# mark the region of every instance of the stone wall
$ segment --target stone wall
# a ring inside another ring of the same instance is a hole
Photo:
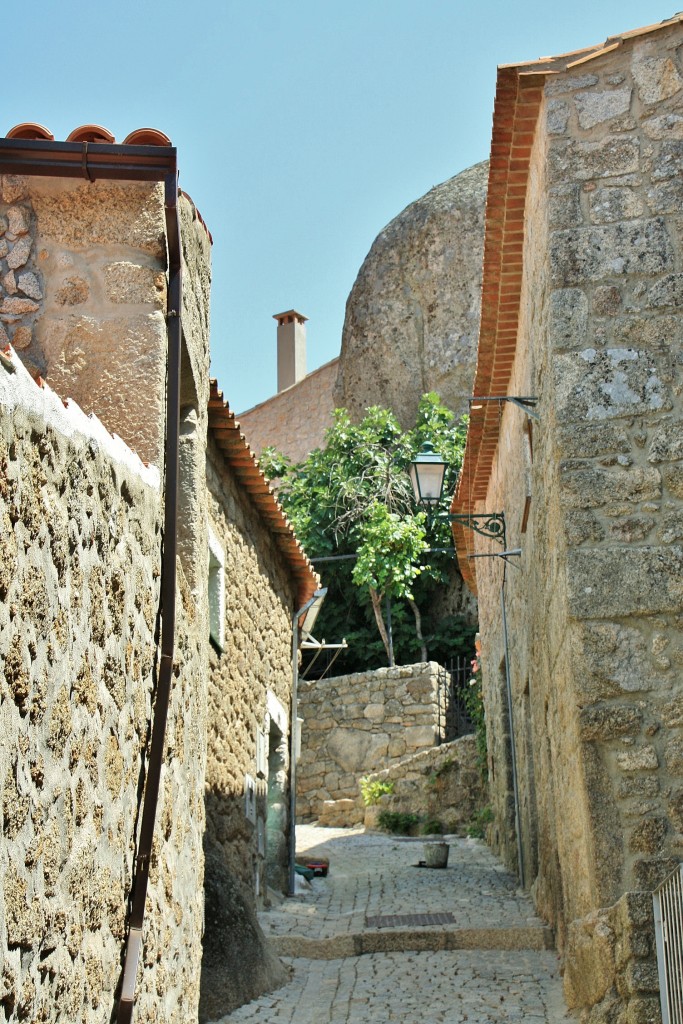
[[[285,981],[286,972],[271,954],[256,922],[255,904],[263,905],[268,885],[284,893],[287,887],[289,732],[292,672],[292,617],[295,610],[295,588],[279,551],[211,438],[206,459],[210,525],[222,557],[225,576],[225,636],[223,648],[210,647],[208,692],[208,751],[206,777],[206,917],[200,1020],[212,1020]],[[261,770],[257,750],[259,732],[265,744],[265,772]],[[248,811],[246,787],[253,784],[253,813]]]
[[[285,716],[285,741],[289,736],[292,671],[292,620],[295,597],[293,583],[271,536],[257,519],[248,498],[241,494],[222,455],[211,443],[207,462],[211,526],[225,554],[227,632],[223,651],[211,647],[209,692],[210,728],[207,774],[207,823],[222,848],[229,869],[252,891],[265,892],[265,866],[258,854],[256,822],[250,823],[244,814],[244,779],[248,773],[257,783],[259,803],[257,818],[265,819],[267,780],[257,778],[257,729],[268,735],[270,720],[269,706],[275,697]],[[288,770],[288,757],[283,769]]]
[[[505,591],[509,645],[506,653],[501,615],[502,564],[496,559],[480,559],[477,570],[491,788],[496,817],[493,842],[510,867],[518,868],[509,738],[512,726],[517,755],[523,872],[541,913],[553,923],[565,955],[599,963],[606,945],[601,923],[589,924],[599,908],[637,906],[680,860],[683,844],[682,621],[683,509],[680,286],[683,276],[679,169],[683,115],[682,31],[678,25],[629,40],[581,67],[549,76],[529,168],[518,344],[508,394],[537,395],[540,420],[529,429],[523,413],[511,405],[503,410],[498,453],[482,510],[505,510],[508,548],[522,547],[521,571],[507,569]],[[617,909],[607,913],[609,929],[622,928],[603,987],[598,968],[579,986],[575,971],[566,989],[591,1022],[615,1019],[609,1001],[618,998],[629,1020],[655,1020],[651,918]],[[512,724],[505,689],[506,659],[512,683]]]
[[[101,1021],[110,1017],[120,976],[142,780],[156,670],[161,528],[158,476],[96,422],[35,384],[17,362],[15,374],[0,367],[0,674],[2,680],[0,774],[3,808],[1,941],[3,948],[3,986],[0,1001],[7,1019]],[[200,668],[205,616],[180,576],[176,673],[169,712],[166,753],[151,874],[136,1020],[185,1022],[196,1014],[203,911],[202,876],[203,791],[206,723],[205,677]]]
[[[652,898],[650,892],[629,892],[609,908],[597,910],[570,925],[565,959],[564,990],[568,1007],[573,1010],[583,1009],[583,1018],[594,1024],[615,1020],[625,1013],[624,1019],[635,1024],[653,1024],[661,1019]]]
[[[390,782],[393,786],[392,793],[381,796],[377,804],[365,807],[364,822],[366,828],[377,827],[379,814],[383,809],[392,812],[418,814],[422,823],[439,821],[447,833],[461,832],[487,804],[487,787],[478,763],[477,741],[475,735],[466,735],[455,740],[405,758],[392,766],[370,775],[370,781]]]
[[[253,451],[258,455],[264,447],[274,446],[296,463],[303,461],[314,448],[324,447],[326,430],[332,426],[334,405],[333,389],[336,381],[339,364],[338,357],[310,373],[297,383],[239,415],[240,425]]]
[[[444,672],[435,662],[384,669],[299,684],[299,716],[304,719],[301,756],[297,769],[297,818],[306,821],[319,817],[326,801],[353,801],[353,805],[343,805],[345,824],[363,821],[363,806],[359,796],[359,778],[395,763],[406,755],[434,746],[445,734],[445,690],[443,683]]]
[[[162,185],[126,182],[82,182],[72,179],[3,177],[0,186],[0,345],[11,341],[29,370],[44,377],[58,393],[73,398],[88,413],[92,411],[147,461],[161,465],[164,413],[166,334],[166,247]],[[182,322],[190,345],[199,344],[199,353],[190,353],[190,366],[198,386],[208,371],[208,318],[210,275],[210,242],[191,202],[185,196],[179,198],[183,248],[187,272]]]

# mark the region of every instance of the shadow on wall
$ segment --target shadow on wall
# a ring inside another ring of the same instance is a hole
[[[204,885],[205,912],[199,1014],[199,1022],[215,1021],[248,1001],[285,984],[289,977],[288,970],[270,950],[257,919],[253,889],[228,862],[225,843],[229,838],[230,822],[244,821],[242,802],[235,799],[229,801],[222,795],[207,792],[207,820],[212,807],[214,814],[218,803],[224,811],[226,803],[233,803],[232,812],[221,816],[226,827],[219,841],[210,827],[204,834],[204,852],[205,862]]]

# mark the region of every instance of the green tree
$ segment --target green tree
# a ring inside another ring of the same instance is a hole
[[[322,574],[329,593],[318,620],[317,634],[337,639],[345,635],[351,647],[344,666],[348,671],[380,665],[389,640],[381,609],[382,596],[393,598],[392,619],[397,659],[409,660],[469,646],[474,628],[462,620],[435,622],[429,610],[437,587],[444,584],[453,561],[452,539],[447,519],[434,514],[427,517],[416,506],[408,475],[409,463],[425,441],[430,441],[448,464],[444,493],[453,491],[462,460],[466,426],[432,392],[421,399],[414,429],[404,432],[393,413],[379,407],[370,408],[361,423],[353,424],[346,410],[336,410],[332,427],[327,431],[325,448],[315,449],[301,464],[293,465],[273,448],[263,451],[260,464],[269,478],[278,478],[278,495],[301,543]],[[425,563],[424,555],[427,548],[437,549]],[[328,562],[318,560],[331,557],[341,560]],[[447,499],[440,511],[447,511]]]
[[[412,584],[421,573],[429,570],[429,566],[422,563],[422,556],[428,547],[424,526],[426,515],[422,512],[402,517],[378,501],[373,501],[367,509],[359,532],[361,541],[352,574],[355,585],[367,587],[379,631],[391,665],[394,659],[392,638],[388,634],[382,613],[382,600],[384,596],[408,600],[415,617],[417,637],[421,643],[423,660],[428,660],[421,627],[421,614],[413,596]]]

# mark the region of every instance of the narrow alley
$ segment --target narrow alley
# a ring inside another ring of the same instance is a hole
[[[448,836],[449,858],[446,869],[420,868],[425,840],[366,833],[361,829],[330,829],[310,825],[297,828],[297,850],[331,858],[328,878],[316,877],[307,891],[260,914],[260,923],[281,957],[289,964],[293,975],[289,984],[242,1007],[222,1019],[222,1024],[268,1020],[303,1024],[381,1024],[399,1020],[406,1024],[492,1024],[522,1020],[527,1024],[558,1024],[571,1019],[564,1006],[558,960],[550,930],[534,914],[532,904],[482,841]]]

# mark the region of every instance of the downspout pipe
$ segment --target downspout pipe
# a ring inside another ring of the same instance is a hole
[[[501,612],[503,633],[506,680],[506,691],[510,737],[510,754],[514,804],[516,841],[519,876],[522,888],[525,888],[525,869],[522,844],[519,787],[518,782],[513,702],[510,667],[509,647],[505,598],[506,574],[507,567],[505,564],[501,589]]]
[[[0,174],[128,181],[163,181],[169,281],[167,305],[167,331],[168,345],[165,455],[164,531],[161,572],[161,641],[159,670],[142,814],[134,873],[128,936],[124,961],[122,991],[118,1007],[117,1024],[129,1024],[133,1015],[136,975],[142,944],[142,932],[161,772],[165,743],[165,732],[172,682],[175,630],[180,378],[182,327],[182,261],[178,197],[177,151],[175,147],[84,143],[58,143],[40,140],[0,139]]]
[[[177,203],[177,170],[165,175],[165,213],[169,266],[169,278],[167,312],[168,364],[167,377],[166,415],[164,535],[161,582],[161,603],[162,611],[160,663],[143,806],[133,884],[128,936],[124,962],[122,988],[116,1024],[130,1024],[133,1013],[138,963],[142,947],[143,927],[161,772],[164,757],[166,724],[172,685],[175,631],[178,479],[179,471],[179,429],[181,348],[182,340],[182,266],[179,213]]]
[[[296,843],[296,761],[298,730],[297,712],[298,708],[298,649],[301,634],[311,631],[314,619],[327,593],[327,588],[315,590],[312,597],[294,614],[292,622],[292,685],[290,719],[290,744],[289,801],[288,864],[288,896],[294,896],[296,889],[295,877]],[[310,611],[315,608],[314,614]]]

